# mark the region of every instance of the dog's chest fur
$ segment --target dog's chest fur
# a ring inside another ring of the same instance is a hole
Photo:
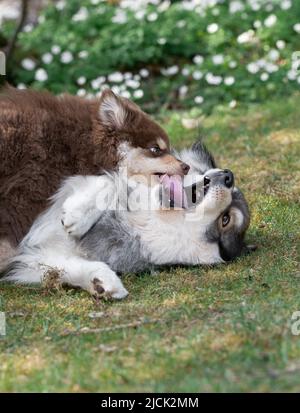
[[[100,260],[106,263],[116,272],[139,272],[149,269],[149,265],[155,266],[180,263],[193,265],[213,261],[218,253],[214,244],[208,242],[200,236],[201,231],[195,230],[195,226],[199,225],[199,221],[189,222],[182,211],[171,211],[128,213],[117,213],[113,211],[106,211],[89,232],[81,239],[80,248],[88,259],[95,260]]]

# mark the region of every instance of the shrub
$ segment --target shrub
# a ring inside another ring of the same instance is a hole
[[[183,108],[199,105],[205,113],[219,103],[226,103],[233,107],[240,101],[248,102],[267,100],[270,96],[288,94],[300,86],[299,55],[292,52],[300,50],[300,2],[296,0],[230,0],[191,0],[187,1],[131,0],[116,1],[86,0],[67,0],[48,7],[40,17],[36,27],[27,26],[19,36],[19,42],[11,77],[19,87],[30,86],[39,89],[45,88],[57,93],[68,92],[80,95],[96,95],[108,85],[123,96],[132,98],[151,112],[162,106],[170,108]]]

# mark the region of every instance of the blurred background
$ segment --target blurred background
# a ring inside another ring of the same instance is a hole
[[[275,96],[287,96],[300,87],[300,0],[187,0],[183,1],[157,0],[58,0],[0,0],[0,47],[7,55],[7,76],[0,76],[2,83],[6,80],[19,88],[47,89],[57,94],[65,92],[88,97],[99,95],[104,87],[112,87],[116,93],[134,100],[149,112],[156,112],[160,109],[187,109],[195,106],[206,115],[217,105],[226,105],[232,110],[241,102],[261,102]]]

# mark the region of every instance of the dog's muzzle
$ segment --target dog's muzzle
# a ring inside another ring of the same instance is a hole
[[[220,170],[222,169],[211,169],[203,175],[187,175],[185,178],[185,182],[184,187],[188,202],[188,207],[194,207],[202,201],[208,192],[211,187],[218,186],[222,186],[228,189],[232,189],[234,186],[234,176],[232,172],[228,169]]]
[[[229,189],[233,188],[234,184],[234,176],[232,172],[228,169],[223,169],[225,170],[220,170],[208,172],[204,177],[204,188],[216,185],[222,185]]]

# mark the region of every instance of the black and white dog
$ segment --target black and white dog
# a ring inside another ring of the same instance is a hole
[[[49,267],[58,270],[62,283],[83,288],[96,296],[105,294],[111,297],[121,299],[128,294],[117,273],[138,272],[157,266],[178,264],[195,265],[220,263],[231,260],[241,254],[245,247],[244,238],[250,219],[247,203],[242,193],[234,184],[234,178],[231,171],[217,168],[214,159],[201,142],[197,142],[191,149],[184,150],[177,156],[184,162],[190,165],[190,172],[184,179],[183,183],[175,177],[164,176],[154,176],[150,183],[141,176],[128,176],[122,172],[97,176],[77,176],[66,180],[53,198],[52,206],[38,218],[19,246],[18,253],[13,259],[4,280],[22,283],[40,283]]]

